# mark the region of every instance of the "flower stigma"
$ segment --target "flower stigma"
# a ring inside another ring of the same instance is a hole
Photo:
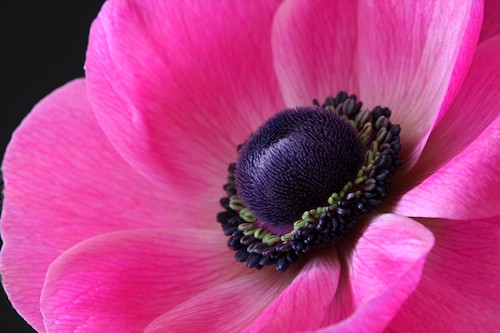
[[[227,196],[219,200],[224,211],[217,213],[217,221],[221,224],[225,235],[229,236],[228,246],[236,251],[235,258],[249,267],[258,269],[273,263],[278,271],[284,271],[293,263],[313,249],[336,243],[353,227],[359,215],[374,210],[386,197],[393,173],[402,162],[397,156],[401,148],[399,135],[401,126],[389,122],[391,112],[388,108],[377,106],[371,110],[363,109],[355,95],[348,96],[346,92],[339,92],[335,98],[329,96],[321,106],[317,100],[313,100],[313,106],[285,109],[269,119],[255,131],[245,143],[239,146],[237,163],[229,164],[228,182],[223,186]]]

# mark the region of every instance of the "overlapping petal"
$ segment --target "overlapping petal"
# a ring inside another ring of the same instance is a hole
[[[416,167],[406,179],[399,179],[400,183],[412,183],[416,184],[427,176],[436,171],[464,149],[480,135],[500,114],[497,107],[497,103],[500,97],[500,59],[498,55],[500,51],[500,36],[496,36],[479,45],[468,75],[458,95],[437,125],[435,126],[424,151]]]
[[[469,14],[467,18],[468,21],[462,38],[460,48],[457,53],[457,57],[454,66],[445,97],[439,111],[437,118],[434,123],[435,126],[446,112],[458,93],[468,73],[475,51],[480,36],[480,32],[484,16],[484,0],[472,0]]]
[[[218,204],[212,199],[222,196],[221,185],[225,182],[227,165],[236,159],[236,146],[244,142],[253,130],[272,114],[284,106],[272,65],[270,34],[273,15],[280,2],[263,0],[243,2],[194,0],[178,2],[125,0],[106,2],[91,30],[86,66],[90,98],[101,126],[111,141],[126,160],[148,177],[164,183],[191,197],[193,201],[211,201],[214,214]]]
[[[428,256],[419,285],[395,317],[388,328],[388,332],[440,332],[444,331],[463,332],[496,332],[500,326],[498,321],[500,290],[500,260],[498,254],[500,250],[500,234],[498,230],[499,216],[493,218],[481,220],[445,220],[441,219],[421,220],[433,233],[436,239],[436,244]]]
[[[416,217],[448,218],[455,219],[470,219],[490,217],[498,215],[498,198],[500,198],[500,180],[494,171],[498,169],[500,161],[500,151],[497,147],[500,139],[500,117],[498,114],[495,120],[485,129],[478,138],[446,164],[416,187],[404,194],[393,208],[394,213]]]
[[[404,169],[407,170],[417,162],[435,120],[448,95],[455,96],[471,62],[481,26],[482,12],[482,1],[457,1],[452,3],[440,1],[407,1],[403,2],[381,1],[362,1],[359,11],[363,15],[358,18],[359,27],[358,50],[363,57],[359,57],[360,78],[360,96],[370,107],[379,104],[390,107],[393,111],[392,119],[394,123],[399,123],[404,130],[401,136],[403,148],[402,157],[405,161]]]
[[[330,310],[324,322],[330,324],[317,332],[382,332],[407,299],[417,287],[428,254],[434,243],[434,238],[431,232],[422,225],[415,221],[404,217],[391,214],[377,215],[363,232],[347,261],[348,277],[339,286],[336,299],[332,302]],[[347,313],[341,306],[346,306],[352,309],[352,313],[345,318],[339,317],[339,313]]]
[[[137,173],[122,159],[107,140],[97,123],[86,96],[86,86],[84,80],[76,80],[55,91],[38,104],[15,133],[7,150],[3,163],[5,195],[2,217],[2,236],[4,244],[1,255],[2,279],[12,302],[20,313],[38,330],[44,331],[38,302],[46,271],[50,263],[65,250],[88,237],[115,230],[173,225],[174,221],[166,219],[167,211],[172,218],[188,215],[188,211],[183,209],[178,200]],[[198,220],[187,219],[191,225],[200,225]]]
[[[500,13],[500,1],[496,0],[486,0],[484,6],[484,20],[481,31],[480,42],[486,41],[486,40],[495,35],[500,34],[500,19],[499,21]]]
[[[320,328],[324,315],[336,293],[340,271],[340,264],[337,255],[334,253],[325,253],[311,259],[301,270],[297,276],[289,286],[279,296],[274,303],[251,324],[245,328],[244,332],[293,332],[314,330]]]
[[[404,168],[408,169],[416,163],[424,146],[429,132],[447,95],[454,96],[470,64],[479,33],[482,14],[482,2],[460,1],[452,4],[440,1],[408,1],[395,3],[391,1],[349,1],[332,3],[324,0],[286,2],[277,13],[273,29],[273,41],[275,60],[279,81],[287,104],[295,105],[309,103],[312,98],[322,99],[342,89],[356,93],[368,108],[381,105],[390,107],[393,111],[393,121],[400,124],[404,130],[402,134]]]
[[[163,228],[164,229],[140,229],[104,234],[87,240],[65,252],[49,268],[41,299],[41,307],[47,329],[50,333],[65,332],[141,332],[156,317],[199,293],[249,272],[245,267],[230,264],[235,260],[225,246],[224,236],[215,231],[200,232],[196,230]]]
[[[241,276],[200,293],[189,300],[172,309],[156,319],[146,328],[145,333],[176,332],[240,332],[272,303],[285,289],[289,285],[296,273],[292,270],[283,274],[266,268],[264,271],[254,272],[246,276]]]

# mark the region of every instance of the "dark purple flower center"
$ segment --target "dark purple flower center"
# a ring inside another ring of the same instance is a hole
[[[263,226],[278,234],[283,234],[291,231],[293,222],[299,219],[305,211],[327,204],[328,197],[333,193],[341,190],[344,185],[355,176],[363,160],[363,145],[354,129],[337,114],[318,107],[301,107],[282,111],[271,118],[253,134],[240,151],[236,174],[236,188],[243,203]]]
[[[401,162],[397,156],[401,148],[399,136],[401,126],[392,124],[389,120],[391,112],[388,108],[378,106],[371,110],[364,109],[354,95],[349,96],[344,92],[339,92],[335,98],[329,96],[321,106],[315,99],[313,107],[299,107],[282,111],[267,121],[239,149],[238,162],[230,165],[228,169],[228,181],[224,186],[227,196],[221,199],[220,204],[225,209],[217,214],[217,221],[221,224],[224,234],[229,236],[228,246],[235,251],[236,260],[259,269],[266,265],[274,264],[279,271],[285,271],[289,265],[313,249],[337,242],[355,225],[357,217],[376,208],[385,199],[394,172]]]

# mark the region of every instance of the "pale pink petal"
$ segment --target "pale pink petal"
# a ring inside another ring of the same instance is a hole
[[[400,182],[416,184],[435,171],[464,149],[482,133],[487,126],[500,114],[497,105],[500,98],[500,49],[500,36],[496,36],[479,45],[469,72],[460,92],[441,120],[434,128],[430,136],[425,149],[416,167],[411,171],[411,175],[399,180]]]
[[[367,107],[381,105],[390,107],[393,112],[393,122],[402,124],[403,169],[410,169],[418,159],[426,141],[427,136],[447,96],[454,96],[470,64],[479,33],[482,16],[482,2],[463,1],[454,3],[424,0],[399,2],[387,1],[332,2],[325,0],[286,1],[277,13],[273,29],[273,41],[274,59],[280,84],[287,104],[309,104],[313,98],[322,99],[343,89],[357,94]]]
[[[346,90],[351,93],[358,93],[357,40],[357,1],[300,0],[284,2],[277,12],[273,27],[273,44],[274,63],[284,98],[288,106],[307,105],[312,105],[312,101],[315,97],[322,103],[325,98],[335,94],[340,90]]]
[[[458,93],[468,73],[472,61],[475,54],[475,50],[480,36],[480,32],[484,15],[484,0],[473,0],[469,14],[469,20],[461,42],[460,48],[457,53],[457,58],[455,62],[453,71],[450,79],[445,98],[442,104],[438,115],[434,123],[434,127],[438,123],[448,109]]]
[[[375,216],[355,245],[352,253],[346,260],[348,264],[348,281],[342,280],[336,297],[332,304],[329,315],[325,320],[331,324],[318,332],[382,332],[418,285],[426,258],[433,245],[434,240],[432,235],[422,224],[407,218],[390,214]],[[354,311],[344,319],[340,315],[346,315],[346,310],[339,306],[346,305]]]
[[[146,329],[145,333],[176,332],[240,332],[269,306],[282,292],[286,292],[287,288],[297,273],[297,266],[284,273],[278,272],[271,267],[267,267],[260,271],[251,271],[246,268],[251,274],[236,278],[207,290],[193,297],[182,304],[168,311],[153,321]]]
[[[476,140],[446,164],[420,184],[403,195],[400,200],[393,204],[392,211],[398,214],[415,217],[424,217],[462,219],[469,219],[489,217],[499,215],[498,200],[500,196],[500,179],[497,175],[498,165],[500,165],[500,149],[498,149],[498,143],[500,139],[500,116],[497,115],[495,119]]]
[[[491,219],[479,220],[426,220],[422,221],[433,233],[436,239],[435,247],[428,256],[419,285],[390,324],[388,332],[495,332],[499,330],[500,296],[500,245],[499,216]]]
[[[190,196],[193,201],[210,201],[216,209],[222,186],[226,180],[228,164],[237,158],[236,147],[247,139],[250,132],[271,115],[284,107],[273,68],[270,42],[272,17],[279,1],[258,0],[252,1],[216,1],[194,0],[177,2],[156,0],[150,1],[127,0],[106,2],[91,30],[86,66],[90,98],[99,121],[110,140],[125,159],[149,178],[174,186],[180,193]]]
[[[325,249],[317,250],[326,253],[313,259],[303,259],[310,260],[293,281],[281,294],[271,306],[267,309],[250,325],[243,332],[293,332],[311,330],[320,328],[324,317],[336,293],[340,271],[340,265],[336,253],[329,251]]]
[[[188,216],[190,210],[182,208],[188,205],[192,209],[187,197],[174,197],[140,175],[129,166],[113,148],[99,127],[87,99],[85,81],[76,80],[57,90],[39,103],[16,131],[8,148],[2,166],[5,184],[3,209],[1,223],[4,246],[1,253],[1,272],[4,285],[11,301],[22,316],[39,331],[44,330],[38,304],[41,289],[47,268],[52,261],[65,250],[88,237],[115,230],[145,227],[180,225],[202,226],[203,221],[208,228],[215,224],[203,219],[181,218]]]
[[[392,122],[401,124],[401,141],[403,148],[401,156],[405,163],[401,170],[408,170],[417,162],[437,115],[446,101],[447,95],[454,96],[459,88],[458,82],[462,82],[472,59],[482,22],[482,1],[446,1],[410,0],[401,2],[365,0],[360,2],[358,21],[359,75],[360,96],[367,106],[384,105],[390,107],[393,112]]]
[[[207,289],[249,272],[248,268],[236,262],[231,251],[226,246],[224,236],[217,232],[192,229],[139,229],[105,234],[85,241],[68,250],[53,262],[48,271],[41,299],[41,307],[47,330],[52,333],[63,332],[141,332],[153,319],[179,304]]]
[[[485,0],[484,9],[484,19],[480,37],[480,43],[495,35],[500,34],[500,1],[496,0]]]

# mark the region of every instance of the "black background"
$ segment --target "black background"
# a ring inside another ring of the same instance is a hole
[[[102,5],[103,0],[67,1],[21,1],[3,1],[0,12],[1,18],[0,62],[1,66],[0,76],[1,82],[0,116],[1,153],[2,157],[12,133],[26,115],[39,100],[58,87],[72,79],[84,76],[83,67],[90,25]],[[13,309],[2,288],[0,288],[0,331],[7,333],[35,332]]]

